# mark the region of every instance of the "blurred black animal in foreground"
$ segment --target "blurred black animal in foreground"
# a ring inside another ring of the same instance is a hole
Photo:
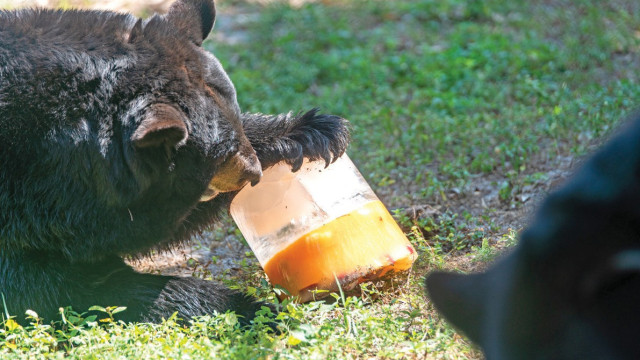
[[[444,273],[431,273],[426,280],[427,292],[438,310],[455,326],[481,347],[488,359],[640,359],[640,118],[636,118],[586,162],[570,181],[547,197],[530,225],[521,235],[520,242],[512,253],[491,267],[486,273],[467,275]]]
[[[30,308],[47,320],[59,318],[58,309],[69,305],[80,312],[94,305],[128,307],[115,317],[122,320],[158,322],[176,312],[182,318],[235,310],[246,324],[263,304],[217,283],[198,279],[137,273],[123,261],[122,256],[143,256],[156,248],[169,248],[212,224],[243,185],[259,181],[262,170],[283,160],[295,169],[299,168],[304,157],[330,162],[344,152],[349,138],[346,120],[314,111],[298,114],[267,115],[242,113],[237,102],[235,88],[217,59],[200,46],[214,25],[215,13],[214,0],[177,0],[166,15],[141,20],[130,15],[103,11],[28,10],[0,11],[0,289],[8,311],[23,323],[25,311]]]

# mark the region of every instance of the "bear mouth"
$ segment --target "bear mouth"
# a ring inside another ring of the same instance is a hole
[[[234,184],[219,183],[214,179],[209,183],[207,188],[198,201],[202,202],[206,202],[211,200],[221,193],[233,192],[241,189],[250,182],[243,180]]]
[[[211,200],[217,196],[221,191],[217,189],[210,185],[209,185],[207,189],[205,191],[201,196],[199,200],[201,202],[206,202]]]
[[[249,183],[253,185],[257,184],[260,180],[262,176],[261,166],[254,153],[253,155],[254,161],[251,157],[247,157],[240,153],[236,153],[226,160],[223,163],[217,170],[209,182],[206,189],[200,198],[200,202],[204,202],[209,201],[214,198],[220,193],[233,192],[241,189]]]

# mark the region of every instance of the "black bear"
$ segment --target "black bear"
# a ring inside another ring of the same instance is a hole
[[[640,116],[588,160],[571,180],[547,197],[528,228],[521,234],[520,241],[514,251],[482,274],[465,275],[442,273],[431,273],[426,280],[427,292],[438,310],[473,341],[480,345],[489,359],[640,359]]]
[[[118,318],[126,321],[158,322],[176,312],[182,318],[234,310],[247,322],[262,304],[212,281],[137,273],[123,262],[123,256],[143,256],[155,248],[169,248],[212,224],[243,185],[260,181],[261,170],[285,160],[296,171],[304,157],[330,162],[343,153],[349,141],[348,123],[340,117],[319,114],[316,110],[298,114],[269,115],[241,113],[233,85],[217,59],[200,46],[214,25],[215,13],[214,0],[177,0],[167,14],[142,20],[130,15],[100,11],[17,10],[0,12],[0,289],[8,311],[22,321],[25,310],[32,309],[45,319],[58,319],[58,307],[71,306],[80,311],[94,305],[128,307]]]

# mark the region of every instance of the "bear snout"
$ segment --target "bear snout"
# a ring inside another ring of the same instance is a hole
[[[247,183],[251,183],[252,186],[258,183],[262,176],[262,167],[253,148],[249,147],[235,154],[225,161],[209,183],[206,191],[201,197],[200,201],[208,201],[215,197],[218,193],[228,192],[238,190],[245,186]]]

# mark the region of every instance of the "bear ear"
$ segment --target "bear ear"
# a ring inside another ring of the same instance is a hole
[[[428,295],[438,311],[457,328],[463,332],[473,341],[478,343],[481,337],[483,322],[483,309],[485,290],[486,290],[482,284],[481,274],[467,275],[440,272],[436,272],[427,276],[425,283]]]
[[[167,20],[174,26],[185,34],[192,41],[199,46],[212,30],[215,20],[216,11],[213,0],[177,0],[170,8],[166,16]]]
[[[137,148],[142,148],[155,147],[164,145],[173,148],[183,145],[186,141],[188,137],[188,132],[185,121],[185,116],[179,111],[170,105],[162,104],[156,104],[149,108],[144,118],[130,139]]]
[[[142,37],[143,34],[142,19],[138,19],[131,30],[127,35],[127,42],[129,43],[133,43],[137,40]]]

